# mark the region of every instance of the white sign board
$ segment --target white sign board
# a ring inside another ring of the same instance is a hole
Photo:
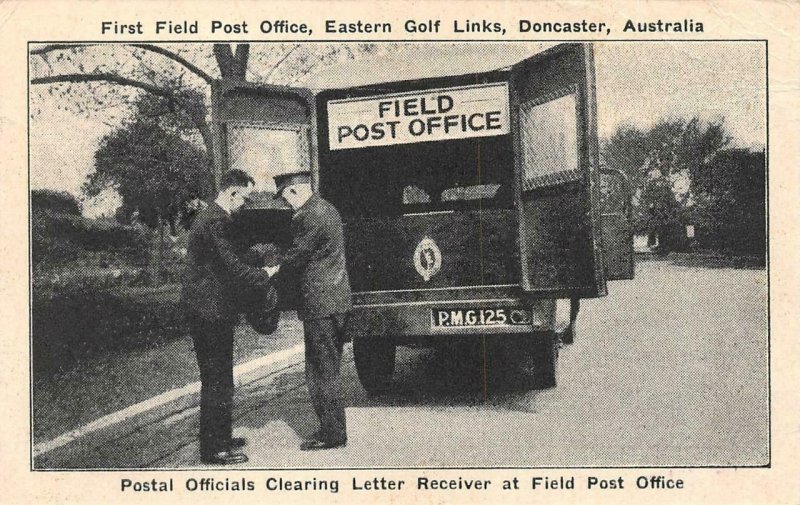
[[[504,135],[509,133],[509,100],[507,83],[490,84],[436,89],[341,100],[331,100],[327,105],[330,150],[361,148],[424,142]]]

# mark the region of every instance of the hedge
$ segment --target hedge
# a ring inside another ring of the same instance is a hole
[[[31,208],[35,210],[49,210],[54,212],[70,214],[79,216],[81,213],[81,207],[76,197],[67,192],[44,189],[31,190],[30,200]]]
[[[182,309],[180,305],[180,286],[175,284],[154,288],[108,288],[86,281],[62,286],[34,286],[32,301],[32,330],[34,375],[38,377],[71,368],[80,361],[97,354],[107,352],[159,346],[186,334]]]

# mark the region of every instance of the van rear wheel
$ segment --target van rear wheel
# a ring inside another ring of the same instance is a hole
[[[387,342],[379,337],[372,338],[354,338],[353,343],[353,352],[356,369],[360,382],[369,395],[375,395],[386,392],[389,388],[395,365],[396,347],[393,343]]]

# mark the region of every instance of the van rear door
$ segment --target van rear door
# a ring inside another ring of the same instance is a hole
[[[553,298],[576,297],[582,298],[606,295],[606,281],[603,255],[599,203],[599,168],[593,54],[591,44],[562,44],[512,66],[510,82],[511,118],[517,185],[516,193],[519,224],[521,283],[523,289],[534,296]]]
[[[222,160],[222,170],[240,169],[249,173],[256,180],[256,192],[250,196],[253,202],[239,212],[231,226],[231,237],[242,251],[255,243],[275,243],[285,248],[291,244],[290,225],[292,212],[284,202],[273,199],[275,188],[273,176],[303,169],[312,171],[312,183],[317,186],[316,128],[314,98],[309,90],[242,82],[223,82],[216,83],[212,90],[212,124],[218,159]],[[295,277],[285,273],[279,286],[282,309],[287,310],[300,306]]]

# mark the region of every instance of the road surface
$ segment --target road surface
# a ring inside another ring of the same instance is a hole
[[[425,349],[401,349],[392,394],[370,399],[359,385],[348,345],[343,369],[349,438],[346,448],[309,453],[299,451],[298,444],[318,427],[306,391],[301,354],[258,373],[237,388],[235,435],[247,437],[249,462],[241,467],[266,468],[676,466],[755,466],[769,463],[768,344],[766,312],[766,275],[763,269],[704,268],[668,260],[640,262],[635,280],[610,283],[609,297],[582,302],[576,343],[561,349],[557,388],[544,391],[526,391],[526,375],[508,363],[503,341],[487,341],[491,377],[485,390],[480,346],[452,355]],[[117,424],[86,435],[36,457],[36,468],[199,468],[196,437],[198,415],[195,395],[137,416],[135,422]]]

